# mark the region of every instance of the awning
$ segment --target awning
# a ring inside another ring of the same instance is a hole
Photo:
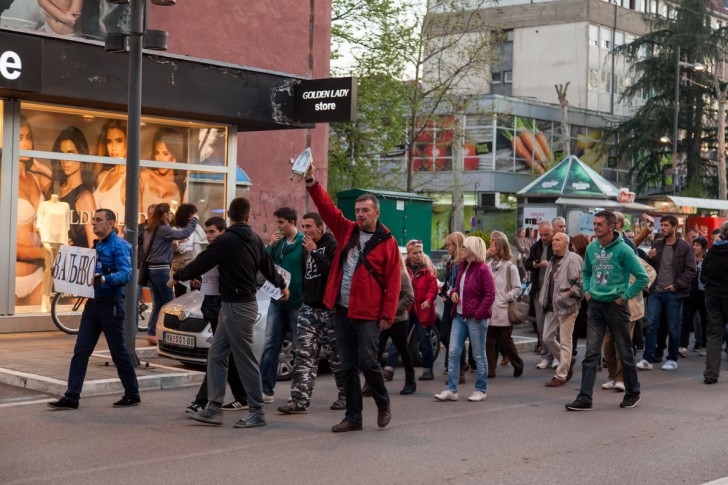
[[[656,209],[652,206],[634,202],[632,203],[620,203],[614,200],[610,199],[573,198],[565,197],[561,197],[554,202],[559,205],[574,206],[578,206],[591,208],[622,209],[636,211],[646,211]]]
[[[683,207],[690,207],[715,210],[728,210],[728,201],[711,199],[676,196],[667,195],[667,198],[673,202],[676,206]]]

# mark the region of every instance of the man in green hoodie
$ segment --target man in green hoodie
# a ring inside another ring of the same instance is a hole
[[[276,229],[266,250],[278,267],[290,273],[290,281],[288,285],[290,296],[286,301],[271,299],[267,317],[264,348],[260,363],[263,395],[264,402],[271,404],[274,400],[274,392],[279,364],[279,357],[286,332],[290,332],[292,345],[295,345],[298,315],[299,310],[302,304],[302,288],[303,272],[305,261],[303,247],[303,234],[297,230],[297,212],[291,207],[281,207],[274,212]]]
[[[622,237],[616,230],[617,221],[615,214],[609,211],[601,211],[595,214],[593,225],[596,238],[587,248],[583,269],[583,287],[585,298],[588,302],[587,347],[582,366],[581,390],[575,401],[565,406],[568,411],[592,410],[592,395],[605,332],[608,327],[613,336],[622,365],[626,390],[624,399],[620,404],[620,408],[633,408],[640,401],[640,387],[629,332],[630,311],[627,302],[636,296],[649,285],[648,275],[632,249],[625,243]],[[635,281],[630,285],[630,275],[635,275]]]

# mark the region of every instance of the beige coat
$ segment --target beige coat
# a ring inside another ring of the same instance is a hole
[[[492,309],[492,315],[488,326],[503,327],[512,326],[508,319],[508,303],[516,300],[522,294],[521,282],[518,270],[515,264],[510,261],[502,259],[496,264],[493,260],[489,263],[494,276],[496,294]],[[509,280],[513,288],[509,292],[507,291]]]
[[[546,303],[548,292],[552,292],[552,306],[556,314],[559,318],[563,318],[571,314],[579,311],[581,300],[584,296],[583,291],[583,261],[581,257],[573,252],[567,251],[562,258],[554,277],[554,288],[550,288],[550,277],[553,267],[553,261],[549,262],[544,278],[544,282],[539,295],[539,300],[537,303],[544,307]]]
[[[637,296],[629,300],[630,322],[633,322],[645,316],[645,309],[643,293],[639,292]],[[647,288],[651,287],[656,278],[657,274],[655,270],[651,265],[641,258],[638,259],[647,272],[649,280],[649,284]],[[630,280],[630,284],[634,283],[635,277],[631,275]]]

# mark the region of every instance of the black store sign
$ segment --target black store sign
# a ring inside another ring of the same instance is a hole
[[[0,31],[0,89],[7,89],[11,90],[37,92],[41,90],[42,80],[42,52],[43,48],[42,39]]]
[[[342,122],[355,121],[356,115],[357,78],[353,77],[333,78],[314,80],[304,80],[295,88],[295,117],[296,121],[307,123],[330,122]]]

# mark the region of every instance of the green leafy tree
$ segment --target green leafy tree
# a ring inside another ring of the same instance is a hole
[[[672,162],[671,145],[660,144],[657,140],[666,135],[673,139],[676,61],[686,65],[697,63],[707,66],[712,65],[725,58],[725,29],[711,29],[711,8],[705,0],[677,3],[669,16],[651,18],[652,32],[616,49],[632,64],[637,76],[636,81],[622,95],[628,98],[647,97],[646,103],[639,108],[634,116],[616,128],[619,155],[633,161],[633,174],[637,191],[642,193],[646,189],[671,185],[672,181],[666,170]],[[712,97],[716,95],[710,73],[680,69],[678,128],[682,134],[678,140],[678,167],[684,169],[686,175],[683,194],[701,196],[714,191],[715,166],[705,156],[704,149],[716,146],[716,131],[709,121],[715,117]],[[675,58],[679,47],[680,59]]]

